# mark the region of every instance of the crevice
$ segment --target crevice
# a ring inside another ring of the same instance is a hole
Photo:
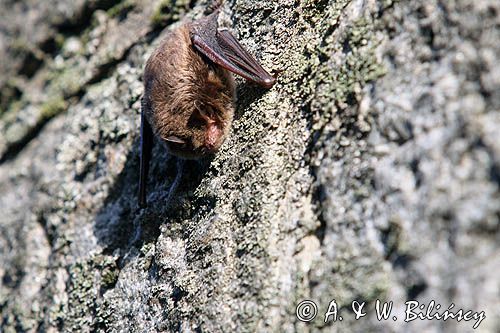
[[[500,165],[494,162],[492,162],[489,172],[491,180],[500,188]]]
[[[1,116],[3,112],[7,112],[12,106],[15,102],[19,101],[22,95],[22,92],[18,86],[12,83],[7,82],[7,83],[0,91],[0,116]]]
[[[23,138],[18,141],[13,143],[8,146],[5,152],[0,158],[0,165],[14,158],[35,138],[36,138],[41,131],[51,118],[42,118]]]
[[[50,37],[40,44],[40,50],[46,54],[53,55],[55,55],[58,50],[58,46],[56,41],[56,37],[54,36],[50,36]]]
[[[35,74],[42,66],[44,64],[44,60],[34,53],[30,51],[25,54],[24,58],[18,73],[22,76],[24,76],[27,78],[32,78]]]
[[[318,238],[321,247],[324,243],[324,240],[326,235],[327,223],[325,218],[323,214],[322,203],[326,198],[324,188],[322,184],[318,184],[320,185],[316,185],[315,192],[314,190],[312,201],[316,211],[316,216],[319,222],[319,226],[314,230],[314,235]]]
[[[400,273],[404,276],[398,278],[401,284],[406,289],[407,299],[415,299],[428,288],[428,285],[420,273],[413,267],[412,263],[415,259],[411,254],[403,252],[398,248],[401,241],[402,233],[400,226],[394,223],[390,223],[389,227],[381,231],[381,235],[380,238],[385,250],[385,254],[384,259],[392,265],[392,269],[399,272],[398,277]]]
[[[144,39],[148,38],[152,38],[152,34],[148,36],[140,39],[124,51],[123,55],[119,58],[103,64],[97,68],[97,73],[77,90],[76,92],[64,97],[68,99],[76,98],[73,104],[77,103],[85,94],[90,86],[98,83],[110,77],[118,65],[127,58],[134,47],[144,42]],[[41,118],[28,133],[28,134],[18,141],[10,144],[5,152],[0,158],[0,165],[14,158],[35,138],[36,138],[48,122],[65,111],[50,116]]]
[[[419,295],[423,293],[428,287],[427,283],[424,281],[422,281],[412,285],[408,288],[407,289],[407,298],[408,300],[412,300],[416,299]]]
[[[136,45],[140,44],[140,40],[139,42],[134,43],[128,48],[124,52],[121,57],[117,59],[113,59],[112,61],[102,64],[97,67],[97,72],[92,78],[88,80],[84,86],[92,85],[100,82],[110,77],[118,65],[122,62],[127,58],[131,51]]]
[[[68,17],[63,21],[58,24],[55,24],[54,27],[57,31],[66,35],[79,35],[86,29],[90,26],[93,17],[93,13],[98,10],[107,10],[123,1],[121,0],[97,0],[95,1],[86,1],[85,4],[79,13],[73,17]]]

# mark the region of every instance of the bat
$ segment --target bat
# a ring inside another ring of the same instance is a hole
[[[164,145],[169,153],[182,159],[197,159],[215,153],[223,143],[228,134],[234,114],[235,84],[231,72],[265,88],[271,88],[276,80],[247,52],[227,29],[219,29],[217,21],[220,10],[216,9],[213,13],[198,20],[186,23],[168,34],[149,58],[146,64],[143,77],[144,87],[141,116],[141,140],[139,192],[139,207],[146,207],[146,186],[154,137],[158,138]]]

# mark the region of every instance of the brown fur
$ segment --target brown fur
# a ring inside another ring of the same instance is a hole
[[[144,74],[145,93],[144,98],[144,107],[145,115],[154,132],[166,145],[170,153],[185,158],[198,158],[217,151],[228,134],[234,113],[235,84],[231,74],[226,70],[216,65],[211,64],[203,59],[201,55],[194,50],[189,35],[190,25],[186,24],[171,32],[162,42],[160,46],[155,50],[147,62]],[[166,140],[173,135],[186,143],[175,143]]]

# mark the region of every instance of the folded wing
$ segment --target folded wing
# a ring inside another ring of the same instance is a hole
[[[204,55],[213,62],[218,65],[248,80],[256,83],[266,88],[272,87],[277,79],[272,76],[246,51],[232,34],[226,29],[218,29],[217,22],[218,11],[209,16],[194,23],[191,28],[191,39],[195,49]]]

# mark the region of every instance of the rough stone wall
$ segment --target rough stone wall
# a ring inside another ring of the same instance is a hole
[[[176,197],[167,203],[162,194],[175,179],[177,162],[158,145],[154,148],[148,210],[137,209],[139,119],[143,64],[166,31],[187,20],[202,16],[206,1],[147,0],[7,1],[0,3],[0,265],[0,332],[110,331],[161,332],[355,332],[378,331],[411,332],[471,332],[473,322],[419,320],[403,323],[404,302],[413,298],[487,313],[477,332],[500,331],[500,130],[500,3],[495,0],[430,0],[426,1],[356,0],[226,0],[221,19],[268,70],[282,70],[276,85],[267,92],[239,80],[237,114],[230,137],[213,159],[186,163]],[[319,316],[308,324],[296,320],[296,305],[306,298],[319,305]],[[372,309],[376,299],[392,300],[398,320],[377,321]],[[332,298],[342,307],[343,322],[324,323],[322,318]],[[349,310],[352,300],[367,302],[367,316],[356,321]]]

